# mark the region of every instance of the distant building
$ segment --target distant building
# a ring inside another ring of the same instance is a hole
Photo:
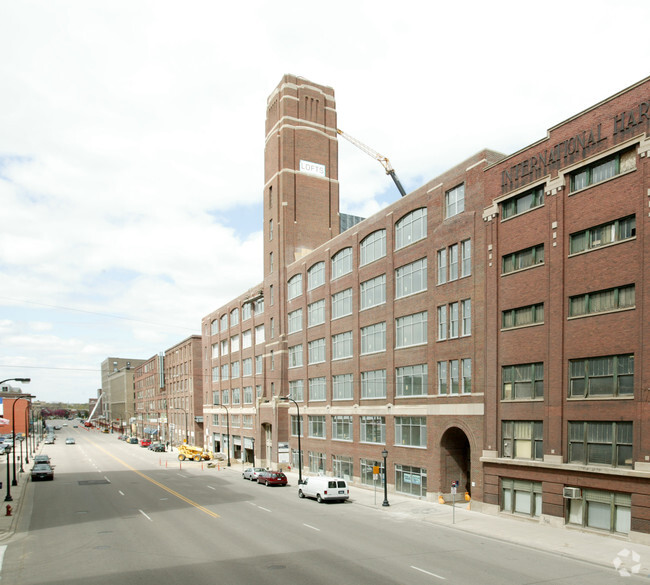
[[[135,432],[133,428],[135,421],[135,395],[134,378],[135,368],[144,361],[140,359],[114,358],[109,357],[101,363],[101,371],[104,417],[104,423],[114,430],[119,431],[130,431]]]

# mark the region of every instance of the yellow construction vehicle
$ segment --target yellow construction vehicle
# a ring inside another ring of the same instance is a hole
[[[178,448],[178,460],[183,461],[189,459],[194,461],[211,460],[213,459],[213,455],[211,451],[206,450],[201,447],[189,445],[180,445]]]

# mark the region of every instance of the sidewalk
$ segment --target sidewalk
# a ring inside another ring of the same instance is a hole
[[[350,499],[354,504],[374,508],[381,514],[439,525],[452,529],[468,532],[472,534],[549,552],[618,570],[621,575],[625,572],[650,577],[650,545],[631,542],[625,538],[562,526],[553,526],[539,521],[506,514],[494,515],[473,511],[464,499],[452,509],[451,504],[442,504],[420,500],[393,493],[388,494],[389,507],[383,507],[383,489],[374,490],[350,486]],[[298,485],[298,472],[285,470],[291,489]],[[241,472],[238,466],[233,466],[231,470]]]
[[[17,486],[10,485],[9,491],[13,501],[5,501],[5,497],[7,496],[6,463],[0,465],[0,480],[2,484],[0,491],[0,541],[3,541],[13,535],[24,500],[24,495],[27,484],[30,480],[30,473],[32,465],[31,459],[29,465],[25,464],[23,474],[17,470]],[[12,507],[11,516],[7,516],[7,505]],[[13,466],[10,464],[10,474],[11,476],[10,483],[13,478]]]

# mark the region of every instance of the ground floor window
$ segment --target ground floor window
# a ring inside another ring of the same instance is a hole
[[[362,484],[371,486],[378,485],[383,486],[383,462],[365,459],[360,459],[360,478]],[[374,469],[376,466],[379,470],[379,476],[376,481],[374,478]]]
[[[302,452],[295,449],[291,449],[291,464],[293,468],[298,469],[300,468],[300,463],[302,462],[304,466],[304,455]],[[298,457],[301,456],[300,458]]]
[[[426,469],[403,465],[395,465],[396,477],[396,492],[419,496],[426,496],[427,473]]]
[[[501,495],[501,508],[504,512],[529,515],[537,517],[541,515],[542,507],[542,486],[541,482],[535,482],[503,478],[501,481],[502,490]]]
[[[351,457],[334,455],[332,457],[332,467],[334,476],[342,478],[352,482],[353,472],[353,461]]]
[[[309,451],[308,453],[309,461],[309,471],[313,473],[324,474],[325,472],[325,460],[326,462],[325,454],[322,453]]]
[[[568,500],[568,523],[623,534],[629,534],[631,525],[631,494],[626,494],[588,489],[584,489],[582,493],[582,497]]]

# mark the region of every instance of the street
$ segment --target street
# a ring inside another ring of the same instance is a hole
[[[613,570],[391,514],[386,509],[357,505],[353,500],[344,504],[322,504],[298,498],[296,485],[269,488],[241,479],[241,465],[228,469],[208,468],[206,464],[176,461],[176,453],[155,453],[117,440],[116,436],[69,426],[57,432],[56,444],[42,447],[56,465],[53,482],[30,482],[16,534],[6,541],[1,573],[2,585],[115,584],[223,584],[276,583],[410,585],[440,583],[512,585],[536,583],[581,585],[620,582],[621,577]],[[67,435],[76,438],[76,445],[65,445]]]

